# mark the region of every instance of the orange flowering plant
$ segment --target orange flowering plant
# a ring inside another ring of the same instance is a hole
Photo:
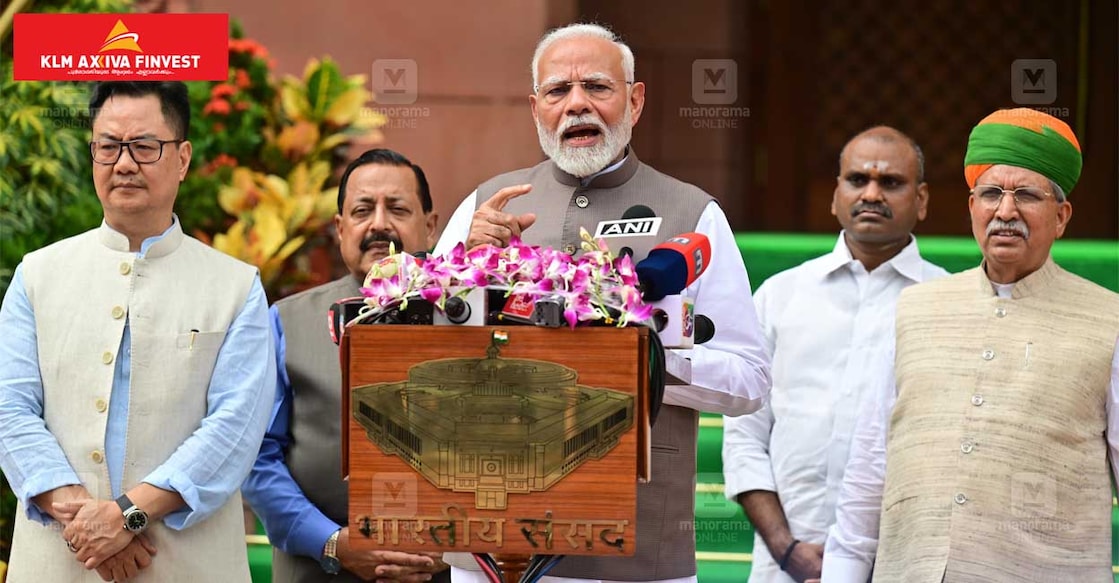
[[[195,84],[191,87],[192,115],[191,136],[194,147],[194,170],[181,187],[178,210],[185,226],[214,247],[258,267],[269,296],[277,299],[299,276],[291,271],[289,260],[321,232],[335,212],[337,188],[330,185],[340,150],[352,140],[377,141],[384,118],[364,107],[371,95],[365,87],[364,75],[344,76],[330,58],[309,60],[301,78],[288,76],[277,83],[272,73],[273,63],[265,47],[244,37],[239,27],[234,23],[229,43],[230,69],[227,81]]]

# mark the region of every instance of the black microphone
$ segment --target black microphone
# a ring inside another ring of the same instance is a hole
[[[643,205],[634,205],[625,211],[621,218],[624,220],[632,219],[651,218],[656,216],[654,212],[650,207]]]
[[[364,297],[356,297],[352,298],[341,299],[331,305],[328,311],[328,324],[329,330],[332,340],[336,345],[340,344],[342,336],[344,335],[345,324],[359,315],[361,309],[364,305]]]
[[[694,323],[693,344],[702,344],[712,339],[715,333],[715,325],[709,317],[698,313],[694,318]]]
[[[449,321],[454,324],[463,324],[468,321],[472,313],[471,305],[463,298],[456,296],[452,296],[445,301],[444,308],[444,313]]]
[[[625,211],[620,219],[624,220],[653,218],[657,216],[650,207],[643,205],[634,205]],[[634,253],[633,248],[624,246],[619,249],[618,257],[626,256],[633,257]]]

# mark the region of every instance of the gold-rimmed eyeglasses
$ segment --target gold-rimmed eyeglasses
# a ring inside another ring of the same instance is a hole
[[[579,85],[590,98],[601,101],[609,100],[619,88],[633,84],[633,81],[621,81],[604,78],[594,78],[581,80],[557,81],[534,86],[534,90],[547,104],[555,104],[567,97],[574,86]]]
[[[160,161],[164,145],[171,143],[179,144],[185,141],[184,139],[163,140],[151,138],[144,138],[124,141],[110,140],[95,140],[90,142],[91,153],[95,163],[110,165],[116,164],[125,148],[127,148],[133,160],[138,164],[151,164]]]
[[[1038,206],[1043,203],[1046,198],[1054,196],[1052,194],[1038,187],[1025,186],[1010,190],[994,185],[978,185],[970,191],[985,208],[992,209],[998,208],[1001,203],[1003,196],[1010,195],[1018,209],[1025,209]]]

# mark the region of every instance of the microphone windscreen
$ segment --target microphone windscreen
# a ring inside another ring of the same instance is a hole
[[[639,262],[635,267],[642,289],[642,296],[645,301],[658,301],[666,296],[679,293],[693,283],[705,270],[710,261],[711,247],[708,237],[700,233],[686,233],[671,238],[654,247],[645,259]]]
[[[638,263],[635,268],[642,290],[642,296],[645,302],[659,301],[666,296],[678,293],[686,287],[688,282],[688,263],[682,254],[675,250],[654,248],[647,257]]]
[[[634,205],[625,211],[621,218],[622,220],[648,218],[651,218],[656,216],[654,212],[650,207],[643,205]]]
[[[715,326],[712,320],[708,317],[698,313],[694,318],[694,327],[693,340],[694,344],[702,344],[712,339],[715,333]]]

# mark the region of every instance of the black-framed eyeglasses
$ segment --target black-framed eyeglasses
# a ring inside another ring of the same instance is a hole
[[[94,162],[107,165],[112,165],[117,163],[124,149],[127,148],[133,160],[138,164],[150,164],[158,162],[161,158],[164,145],[172,143],[178,144],[184,142],[185,139],[162,140],[151,138],[142,138],[128,141],[106,140],[95,140],[90,142],[91,153]]]
[[[593,99],[602,101],[610,99],[619,88],[632,85],[634,81],[619,81],[606,78],[593,78],[581,80],[558,81],[535,86],[534,91],[549,104],[555,104],[567,97],[573,86],[578,85],[582,87],[584,92]]]

